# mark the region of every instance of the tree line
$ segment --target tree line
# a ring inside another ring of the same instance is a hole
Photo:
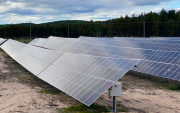
[[[144,32],[145,30],[145,36],[148,37],[152,36],[173,37],[180,37],[180,11],[176,12],[175,10],[171,10],[167,11],[163,9],[160,12],[156,13],[157,12],[142,13],[138,15],[134,14],[130,16],[127,15],[124,17],[103,21],[82,21],[76,20],[70,21],[59,21],[46,23],[38,24],[23,23],[19,24],[1,25],[0,28],[0,37],[9,38],[31,37],[30,36],[30,26],[31,28],[31,35],[34,39],[35,38],[39,37],[44,38],[51,36],[65,37],[69,37],[76,38],[80,36],[106,37],[112,37],[116,36],[123,37],[131,37],[129,36],[138,37],[143,37]]]

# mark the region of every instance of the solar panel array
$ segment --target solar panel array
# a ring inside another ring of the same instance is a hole
[[[180,40],[173,38],[166,38],[166,40],[162,40],[165,38],[127,38],[119,37],[121,38],[116,37],[112,38],[86,37],[81,36],[77,41],[77,39],[73,41],[72,40],[67,42],[66,43],[70,43],[68,47],[69,48],[60,49],[64,47],[60,43],[60,47],[56,46],[58,47],[54,48],[55,51],[66,51],[70,53],[72,53],[90,55],[108,57],[119,58],[123,58],[142,59],[139,63],[138,67],[132,69],[135,71],[160,76],[166,78],[177,80],[179,80],[180,76],[178,71],[171,75],[172,70],[174,66],[178,66],[177,63],[179,63],[180,57]],[[66,46],[65,41],[64,44]],[[74,44],[75,46],[72,45]]]
[[[115,58],[102,56],[98,56],[82,54],[81,53],[77,54],[73,53],[72,50],[75,51],[79,49],[79,45],[78,44],[77,39],[68,39],[60,38],[53,37],[46,39],[39,38],[34,40],[28,44],[24,44],[13,40],[8,40],[2,45],[2,49],[7,53],[20,64],[36,76],[47,82],[52,85],[85,104],[89,106],[99,97],[112,85],[117,81],[135,65],[137,64],[139,60],[130,59],[124,58]],[[101,48],[100,52],[104,52],[107,48]],[[55,43],[52,41],[56,41],[59,43]],[[82,45],[86,47],[89,45]],[[53,47],[53,42],[55,45]]]
[[[175,40],[174,38],[168,38],[168,40],[156,39],[144,39],[126,38],[122,39],[121,37],[114,42],[118,42],[117,45],[118,46],[120,46],[130,48],[131,54],[131,55],[124,57],[127,57],[138,58],[142,60],[139,63],[138,68],[134,68],[134,70],[145,73],[159,76],[167,78],[176,80],[180,80],[180,75],[179,71],[174,67],[178,67],[179,65],[180,53],[179,46],[180,40],[178,39]],[[128,51],[125,51],[125,53],[128,53]],[[139,51],[138,53],[135,51]],[[116,46],[116,43],[114,43],[115,44]]]
[[[178,64],[180,60],[180,52],[179,45],[180,41],[179,39],[171,38],[165,38],[167,39],[161,38],[155,38],[151,39],[147,39],[145,41],[143,38],[142,40],[136,39],[138,40],[130,39],[125,40],[117,39],[122,41],[120,42],[122,43],[127,46],[137,48],[141,48],[145,50],[151,51],[148,56],[147,56],[139,62],[138,67],[139,68],[134,68],[133,70],[144,73],[155,75],[170,79],[179,80],[180,82],[180,74],[177,68],[178,66],[179,68]],[[128,45],[126,45],[126,44],[131,43]],[[132,42],[134,44],[131,44]]]
[[[180,81],[180,40],[173,38],[128,38],[122,37],[120,38],[116,37],[112,38],[98,37],[85,37],[81,36],[79,39],[71,38],[60,38],[52,36],[46,39],[42,38],[35,39],[28,44],[25,44],[11,40],[9,40],[1,46],[12,58],[13,58],[23,66],[38,77],[47,82],[71,96],[85,104],[89,106],[92,103],[105,91],[119,79],[129,70],[131,69],[135,71],[150,74]],[[139,61],[134,59],[141,59]],[[139,67],[132,67],[136,65]]]

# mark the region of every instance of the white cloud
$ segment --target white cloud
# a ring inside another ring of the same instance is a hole
[[[107,19],[118,18],[127,14],[130,16],[135,13],[136,14],[140,14],[143,12],[148,12],[153,11],[158,12],[163,8],[168,9],[175,9],[177,8],[172,5],[179,1],[175,0],[145,0],[147,1],[141,0],[135,0],[137,1],[131,0],[90,0],[92,1],[86,0],[52,0],[54,1],[46,0],[33,0],[29,1],[25,0],[0,0],[0,15],[1,23],[5,24],[10,22],[13,23],[32,21],[35,23],[40,23],[48,21],[53,21],[64,20],[68,19],[69,20],[75,19],[80,20],[103,20]],[[168,4],[172,4],[169,7]]]

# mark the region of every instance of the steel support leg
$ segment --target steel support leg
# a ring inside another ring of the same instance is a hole
[[[113,112],[117,113],[116,112],[116,96],[113,96]]]

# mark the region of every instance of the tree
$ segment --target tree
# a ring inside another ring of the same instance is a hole
[[[171,18],[168,22],[168,34],[170,35],[167,35],[173,37],[175,33],[175,23]]]
[[[91,30],[89,35],[90,37],[94,37],[95,35],[94,36],[94,32],[95,31]]]

